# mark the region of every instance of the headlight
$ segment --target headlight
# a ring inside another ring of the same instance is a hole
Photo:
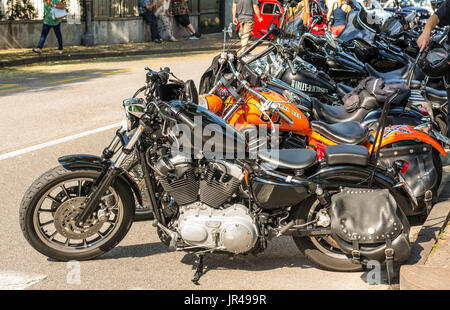
[[[128,131],[132,130],[137,124],[139,119],[146,113],[147,109],[146,105],[143,99],[139,98],[130,98],[124,100],[123,103],[124,109],[124,113],[125,117],[122,126]]]
[[[130,116],[124,108],[124,119],[122,121],[122,128],[126,130],[127,132],[131,130],[132,128],[132,123],[130,117]]]

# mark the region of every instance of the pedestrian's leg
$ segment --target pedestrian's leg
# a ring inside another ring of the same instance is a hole
[[[164,14],[158,17],[158,30],[162,39],[170,39],[171,36],[169,31],[168,20],[167,22],[168,17]]]
[[[143,16],[144,20],[150,25],[151,33],[151,40],[154,41],[160,39],[160,37],[158,31],[158,27],[157,23],[156,18],[153,13],[154,12],[148,11],[146,11]]]
[[[160,40],[161,38],[159,33],[158,30],[157,20],[153,12],[151,11],[152,12],[147,12],[149,17],[148,21],[149,21],[150,26],[151,30],[151,36],[153,41],[156,40]]]
[[[196,33],[196,32],[193,26],[191,25],[193,24],[189,24],[186,28],[187,28],[191,35],[195,35]]]
[[[168,15],[164,16],[166,17],[165,19],[167,23],[167,31],[170,37],[171,42],[172,41],[176,41],[175,37],[173,35],[173,31],[172,22]]]
[[[40,39],[38,44],[38,48],[40,51],[43,47],[49,32],[51,27],[49,25],[43,24],[43,26]]]
[[[253,26],[253,22],[252,21],[249,21],[241,23],[241,48],[240,53],[242,53],[246,51],[248,46],[247,47],[248,43],[250,37]]]
[[[63,47],[63,41],[61,31],[61,23],[56,26],[53,26],[54,31],[58,41],[58,50],[62,52],[59,53],[62,53]]]

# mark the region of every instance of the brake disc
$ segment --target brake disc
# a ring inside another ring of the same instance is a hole
[[[82,205],[87,197],[77,197],[68,200],[63,203],[59,207],[56,211],[54,217],[54,224],[57,231],[62,235],[67,238],[72,239],[85,239],[97,233],[104,223],[104,222],[98,220],[96,216],[92,215],[87,219],[81,227],[76,224],[75,218],[81,213],[84,208]]]

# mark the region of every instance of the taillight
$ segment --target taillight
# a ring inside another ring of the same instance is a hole
[[[401,174],[405,174],[407,171],[409,167],[409,162],[405,160],[404,159],[402,167],[400,171]]]
[[[406,173],[409,167],[409,162],[405,160],[396,160],[393,165],[398,172],[402,174]]]

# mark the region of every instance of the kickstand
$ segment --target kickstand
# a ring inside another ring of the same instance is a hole
[[[205,254],[200,254],[198,255],[199,261],[196,271],[192,280],[192,281],[195,285],[199,285],[199,282],[198,282],[200,278],[203,274],[203,270],[204,264],[203,266],[203,261]]]

